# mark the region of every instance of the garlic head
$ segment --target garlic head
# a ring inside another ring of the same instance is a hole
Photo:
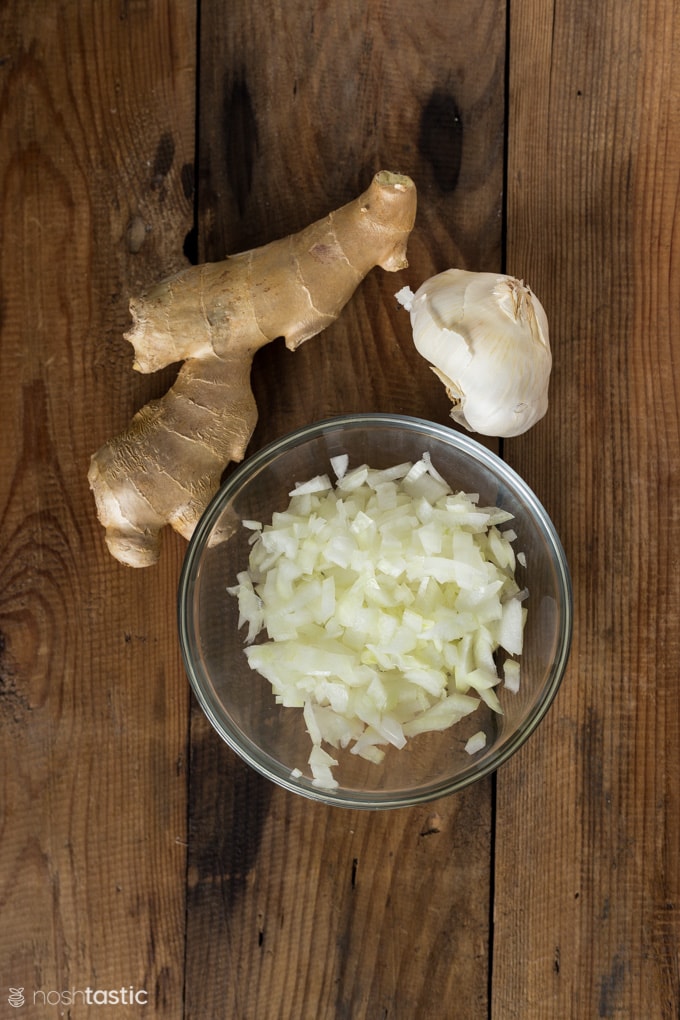
[[[525,432],[547,412],[548,388],[552,363],[547,317],[538,299],[522,281],[506,275],[450,269],[426,280],[414,294],[407,287],[395,296],[409,312],[415,346],[445,386],[452,403],[451,417],[468,430],[495,437],[513,437]]]

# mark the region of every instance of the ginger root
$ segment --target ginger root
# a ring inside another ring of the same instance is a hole
[[[409,177],[381,170],[361,196],[298,233],[220,262],[191,267],[165,280],[129,303],[134,325],[126,335],[135,350],[134,369],[147,373],[183,360],[175,383],[162,398],[149,402],[133,418],[127,430],[101,447],[92,457],[88,477],[109,551],[119,562],[142,568],[159,560],[162,528],[168,524],[188,539],[218,487],[226,464],[242,459],[257,421],[257,409],[250,385],[251,362],[258,348],[282,336],[290,351],[334,322],[362,279],[376,265],[393,272],[407,266],[406,247],[416,214],[416,188]]]

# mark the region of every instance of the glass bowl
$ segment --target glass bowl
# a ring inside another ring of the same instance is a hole
[[[562,545],[549,517],[534,493],[508,465],[478,442],[447,427],[411,417],[388,414],[353,414],[311,424],[267,446],[236,468],[209,505],[189,543],[179,585],[178,614],[180,642],[187,674],[198,702],[220,737],[252,767],[285,789],[318,801],[350,808],[379,809],[405,807],[451,794],[492,773],[523,745],[543,719],[560,685],[568,659],[572,629],[572,595],[569,571]],[[479,494],[479,506],[500,506],[515,517],[508,525],[518,534],[513,546],[526,555],[526,567],[517,566],[517,582],[529,590],[519,690],[514,693],[501,683],[496,689],[504,714],[489,710],[484,704],[447,730],[413,736],[401,750],[390,746],[380,765],[346,751],[329,748],[339,765],[332,771],[339,784],[334,790],[314,785],[307,763],[311,746],[301,710],[277,705],[270,683],[249,667],[245,653],[245,630],[238,628],[238,602],[226,589],[236,583],[237,572],[247,569],[251,533],[242,523],[245,519],[270,523],[274,511],[286,509],[294,484],[331,471],[329,459],[347,453],[351,466],[389,467],[407,460],[418,461],[426,451],[453,490]],[[471,756],[464,748],[469,737],[481,730],[486,734],[486,747]]]

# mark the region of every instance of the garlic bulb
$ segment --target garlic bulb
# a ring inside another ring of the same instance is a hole
[[[524,283],[510,276],[450,269],[425,281],[415,294],[406,287],[395,296],[410,313],[415,346],[445,386],[452,403],[451,417],[468,430],[496,437],[516,436],[526,431],[546,413],[548,402],[548,385],[552,363],[546,314],[538,299]]]

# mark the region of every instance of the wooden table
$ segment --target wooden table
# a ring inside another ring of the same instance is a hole
[[[6,0],[0,11],[0,415],[0,720],[1,726],[0,1015],[255,1020],[591,1020],[670,1020],[680,1015],[680,735],[678,693],[680,586],[680,16],[673,0],[446,0],[395,0],[391,3],[247,0]],[[531,432],[502,444],[502,454],[528,481],[553,517],[573,573],[576,624],[570,665],[559,695],[538,732],[494,778],[423,808],[374,813],[319,807],[261,780],[221,743],[191,698],[175,631],[175,594],[186,543],[169,532],[159,566],[137,571],[120,566],[106,552],[86,478],[90,454],[172,380],[172,370],[138,376],[126,340],[129,296],[192,260],[213,260],[297,230],[357,194],[382,167],[409,173],[419,186],[419,209],[405,272],[370,274],[336,324],[293,354],[277,341],[256,357],[252,382],[261,414],[250,450],[303,423],[344,411],[382,410],[448,421],[448,399],[412,346],[409,324],[393,293],[450,266],[510,272],[528,281],[547,307],[554,355],[550,411]]]

